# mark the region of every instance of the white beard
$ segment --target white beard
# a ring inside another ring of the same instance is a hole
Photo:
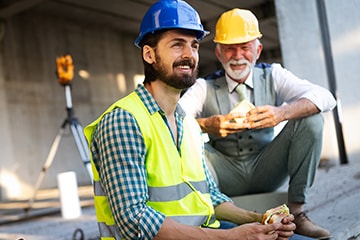
[[[245,79],[243,78],[247,77],[251,70],[252,66],[252,64],[248,61],[244,59],[238,60],[233,60],[233,59],[228,62],[224,64],[222,64],[226,73],[233,79],[236,80]],[[230,65],[239,65],[242,64],[246,64],[246,68],[243,70],[233,70]]]

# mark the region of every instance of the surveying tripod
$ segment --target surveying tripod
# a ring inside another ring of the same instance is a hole
[[[74,115],[72,104],[71,91],[71,86],[70,86],[73,76],[73,69],[72,60],[70,55],[65,55],[67,56],[57,58],[57,73],[60,84],[64,86],[65,92],[66,104],[67,116],[61,126],[54,140],[40,174],[37,180],[32,198],[29,201],[28,209],[24,209],[27,211],[32,208],[32,205],[36,197],[37,192],[49,167],[50,167],[54,159],[60,143],[62,137],[66,127],[69,125],[76,144],[82,160],[88,172],[91,179],[92,179],[92,170],[91,168],[89,151],[87,142],[84,135],[82,127],[78,120]]]

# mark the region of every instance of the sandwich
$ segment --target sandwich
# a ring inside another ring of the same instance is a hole
[[[243,100],[237,104],[230,112],[231,113],[243,113],[241,114],[246,115],[246,113],[255,107],[252,103],[247,100]],[[244,121],[245,117],[240,117],[242,118],[237,118],[233,120],[237,123],[242,123]]]
[[[287,217],[290,213],[289,209],[286,204],[283,204],[283,205],[273,208],[272,208],[268,210],[263,214],[262,223],[263,224],[280,223],[284,217]]]

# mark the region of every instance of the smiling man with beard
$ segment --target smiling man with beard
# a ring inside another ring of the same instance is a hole
[[[285,239],[293,235],[295,226],[291,221],[295,218],[290,214],[280,223],[261,225],[262,214],[242,209],[234,205],[229,197],[219,191],[205,163],[204,151],[200,127],[192,116],[186,114],[178,104],[181,92],[195,83],[199,58],[199,41],[209,33],[203,29],[197,12],[184,1],[170,0],[160,0],[152,5],[146,13],[141,24],[139,37],[134,42],[141,50],[145,73],[145,80],[132,93],[114,103],[96,120],[85,128],[85,134],[90,146],[94,182],[94,200],[101,239],[261,239]]]
[[[322,149],[323,118],[321,113],[333,109],[336,103],[334,98],[328,90],[305,80],[299,78],[278,64],[256,63],[260,56],[262,50],[261,37],[256,17],[248,10],[234,8],[223,13],[217,21],[214,42],[216,43],[215,52],[217,59],[221,62],[223,69],[203,79],[198,79],[195,85],[186,91],[179,102],[186,112],[196,118],[203,131],[208,133],[210,141],[205,145],[209,168],[214,170],[213,174],[218,180],[220,191],[230,196],[269,192],[275,191],[289,178],[288,200],[287,204],[295,217],[296,233],[320,239],[328,238],[330,234],[327,230],[310,221],[304,212],[304,208],[309,190],[312,185],[319,162]],[[283,122],[286,124],[278,135],[274,136],[274,127]]]

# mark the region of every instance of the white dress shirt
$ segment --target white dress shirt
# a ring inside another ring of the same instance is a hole
[[[285,69],[279,64],[274,63],[271,65],[272,69],[272,77],[274,81],[274,87],[277,94],[277,106],[303,98],[309,99],[310,101],[314,103],[321,112],[325,112],[335,108],[336,102],[332,94],[326,89],[318,85],[312,83],[307,80],[298,78],[289,71]],[[201,114],[206,99],[207,91],[206,80],[200,77],[193,86],[187,90],[185,94],[181,98],[179,102],[180,104],[187,113],[195,117],[203,117]],[[238,83],[232,80],[225,74],[229,92],[229,99],[232,108],[238,101],[238,97],[237,93],[233,91]],[[253,102],[253,88],[252,71],[245,83],[247,87],[247,95],[250,101]]]

